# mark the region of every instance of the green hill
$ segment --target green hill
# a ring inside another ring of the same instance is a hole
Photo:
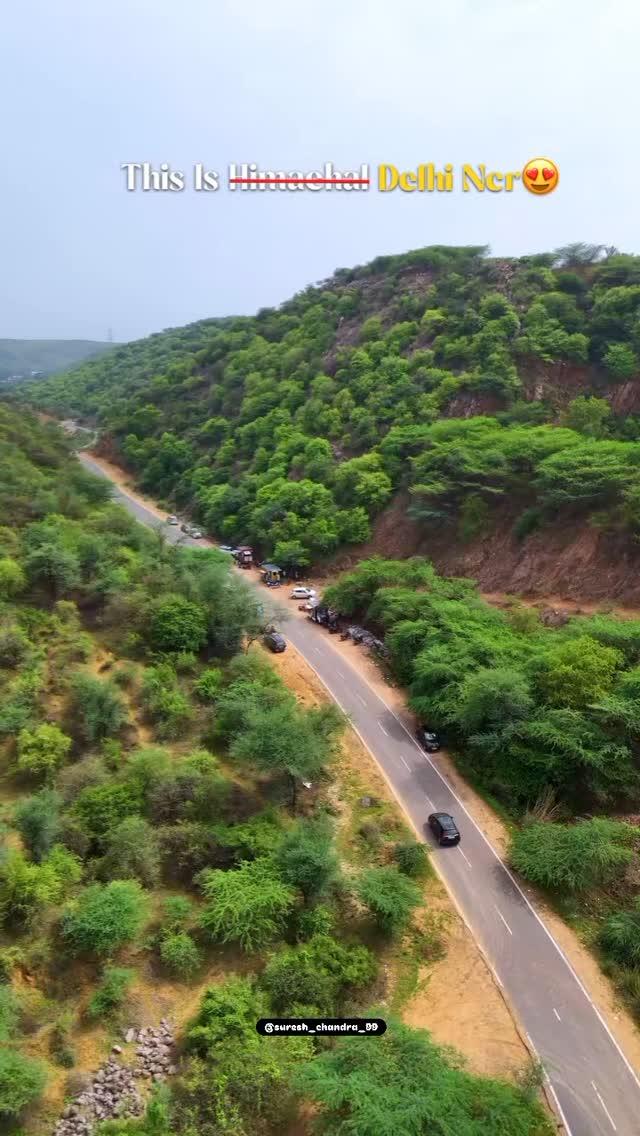
[[[29,377],[34,370],[48,374],[64,370],[83,360],[96,356],[112,349],[114,344],[99,341],[77,340],[0,339],[0,382],[14,376]]]
[[[490,258],[485,249],[433,247],[376,259],[364,267],[338,270],[332,278],[257,316],[204,321],[116,348],[106,356],[29,387],[21,396],[57,413],[88,417],[105,428],[104,442],[137,476],[142,487],[192,511],[199,522],[230,542],[248,541],[283,563],[304,565],[368,540],[380,514],[399,501],[426,540],[445,537],[448,548],[504,527],[504,504],[519,539],[555,523],[577,526],[594,521],[634,540],[640,532],[640,421],[633,412],[640,409],[640,257],[587,246],[515,259]]]

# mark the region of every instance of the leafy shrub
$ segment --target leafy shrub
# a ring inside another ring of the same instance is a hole
[[[277,861],[280,873],[285,882],[300,889],[306,901],[323,892],[335,877],[338,869],[337,855],[333,846],[333,836],[328,819],[303,822],[289,832],[282,841],[277,853]]]
[[[27,1056],[16,1050],[0,1047],[0,1114],[17,1117],[30,1104],[41,1095],[46,1083],[46,1070],[42,1063]]]
[[[49,789],[43,789],[37,794],[18,803],[15,810],[14,819],[23,841],[36,863],[40,863],[58,840],[61,831],[60,810],[62,801],[59,793]]]
[[[68,892],[82,878],[82,866],[77,857],[60,845],[54,845],[47,857],[39,864],[29,862],[21,851],[16,849],[8,849],[0,863],[0,920],[15,924],[28,923],[43,907],[60,903]]]
[[[26,633],[20,628],[10,623],[0,625],[0,667],[15,668],[25,659],[29,652],[30,643]]]
[[[72,744],[71,738],[64,734],[57,725],[42,724],[33,730],[25,729],[21,730],[18,739],[18,769],[32,776],[42,778],[50,778],[63,763],[69,752]]]
[[[142,703],[152,721],[156,724],[158,735],[164,739],[176,738],[191,718],[191,707],[188,699],[179,688],[175,671],[170,664],[163,663],[146,671],[144,676],[141,697]]]
[[[193,913],[193,905],[191,901],[183,896],[170,896],[163,902],[163,917],[162,926],[164,934],[171,934],[184,929],[192,917]]]
[[[72,1068],[75,1063],[75,1055],[72,1044],[71,1032],[73,1021],[73,1014],[65,1011],[56,1021],[50,1034],[49,1045],[51,1054],[56,1063],[65,1068]]]
[[[292,1091],[290,1086],[294,1070],[301,1059],[311,1058],[314,1052],[309,1038],[288,1038],[284,1046],[275,1046],[259,1036],[255,1028],[256,1020],[271,1013],[266,995],[245,978],[232,978],[207,990],[203,996],[197,1016],[187,1029],[185,1039],[187,1058],[182,1079],[174,1100],[174,1122],[176,1131],[211,1132],[285,1132],[291,1117]]]
[[[320,1014],[332,1015],[339,1009],[347,992],[366,986],[374,979],[377,968],[374,956],[363,946],[349,947],[327,936],[317,935],[304,945],[285,949],[272,956],[261,978],[277,1013],[292,1013],[295,1007],[312,1007]]]
[[[108,966],[104,968],[101,982],[88,1003],[86,1013],[89,1020],[102,1020],[121,1008],[135,977],[135,972],[127,968]]]
[[[575,824],[537,823],[526,826],[513,837],[510,854],[512,864],[523,876],[532,882],[554,890],[580,892],[596,887],[605,886],[621,875],[633,856],[629,844],[635,836],[634,830],[628,825],[603,818],[595,818]]]
[[[90,786],[82,790],[74,803],[73,812],[87,833],[96,838],[103,839],[116,828],[123,819],[139,812],[142,804],[141,795],[136,785],[115,781],[107,782],[101,784]]]
[[[394,857],[401,872],[405,875],[416,878],[424,875],[428,864],[426,849],[424,844],[411,840],[397,843],[394,848]]]
[[[135,937],[139,931],[147,915],[147,900],[138,882],[118,880],[105,885],[95,884],[85,889],[71,908],[67,910],[62,922],[62,933],[73,953],[90,953],[100,955],[110,955]]]
[[[603,950],[620,965],[640,969],[640,899],[636,898],[633,907],[629,910],[616,912],[607,918],[599,933],[599,941]]]
[[[127,720],[126,707],[113,680],[102,680],[86,674],[78,674],[72,682],[72,704],[74,712],[78,715],[80,730],[86,740],[93,743],[107,737],[116,735]]]
[[[12,598],[22,592],[26,586],[26,577],[19,563],[9,556],[2,556],[0,559],[0,600],[7,600]]]
[[[202,954],[192,937],[184,931],[178,931],[170,934],[163,938],[160,945],[160,956],[165,967],[177,976],[188,979],[192,977],[202,964]]]
[[[222,685],[223,679],[222,671],[218,668],[208,668],[202,672],[194,686],[194,693],[199,700],[205,703],[214,703],[220,691]]]
[[[19,1019],[20,1007],[19,1001],[15,992],[11,986],[3,984],[0,987],[0,1043],[4,1043],[11,1039],[15,1031]]]
[[[202,872],[199,878],[202,890],[208,902],[200,920],[203,930],[214,939],[223,943],[237,941],[245,951],[258,950],[282,933],[287,919],[294,906],[294,893],[275,873],[272,865],[267,859],[244,863],[232,871],[215,870]]]
[[[396,934],[402,931],[408,923],[413,909],[421,902],[422,896],[417,886],[394,867],[370,868],[364,872],[358,881],[357,890],[360,899],[369,910],[383,931],[389,934]]]
[[[449,1050],[438,1047],[426,1031],[413,1029],[392,1020],[385,1035],[374,1043],[342,1038],[296,1070],[295,1085],[305,1098],[311,1100],[327,1133],[349,1132],[353,1136],[366,1136],[370,1133],[465,1133],[489,1136],[498,1132],[520,1136],[550,1136],[556,1129],[534,1092],[509,1082],[471,1075]]]
[[[160,875],[160,853],[157,838],[153,828],[144,818],[137,816],[130,816],[121,821],[106,837],[106,852],[101,865],[101,874],[108,879],[137,879],[146,887],[152,888],[158,883]]]

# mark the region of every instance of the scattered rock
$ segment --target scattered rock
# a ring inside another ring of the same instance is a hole
[[[136,1062],[133,1067],[124,1066],[113,1055],[95,1074],[92,1080],[82,1079],[77,1082],[76,1097],[67,1107],[54,1129],[54,1136],[92,1136],[99,1122],[117,1117],[134,1117],[143,1114],[145,1105],[136,1082],[141,1078],[159,1083],[177,1072],[176,1066],[171,1063],[171,1053],[174,1043],[173,1031],[168,1019],[162,1019],[159,1028],[129,1029],[123,1035],[126,1044],[137,1041]],[[121,1045],[113,1045],[111,1054],[120,1055],[123,1051]]]

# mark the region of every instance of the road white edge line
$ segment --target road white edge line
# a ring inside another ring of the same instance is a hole
[[[592,1086],[599,1101],[615,1133],[617,1130],[617,1128],[600,1093],[595,1083],[591,1081]]]
[[[560,1102],[556,1091],[548,1075],[545,1070],[544,1077],[544,1081],[547,1088],[553,1099],[555,1106],[568,1135],[568,1136],[572,1136],[572,1131],[568,1123]],[[534,1052],[537,1052],[534,1046]]]
[[[504,916],[495,903],[494,907],[496,911],[510,935],[513,935],[512,929],[510,927]]]

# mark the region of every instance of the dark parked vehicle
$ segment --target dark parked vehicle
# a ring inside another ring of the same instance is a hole
[[[263,640],[264,645],[270,649],[273,653],[280,653],[286,650],[286,642],[283,636],[276,632],[270,632],[264,635]]]
[[[426,752],[431,753],[438,752],[441,748],[441,741],[438,735],[434,732],[430,731],[427,726],[419,725],[416,731],[416,737],[419,743]]]
[[[446,846],[457,845],[460,841],[460,833],[451,814],[440,812],[429,815],[428,819],[428,823],[439,845]]]

